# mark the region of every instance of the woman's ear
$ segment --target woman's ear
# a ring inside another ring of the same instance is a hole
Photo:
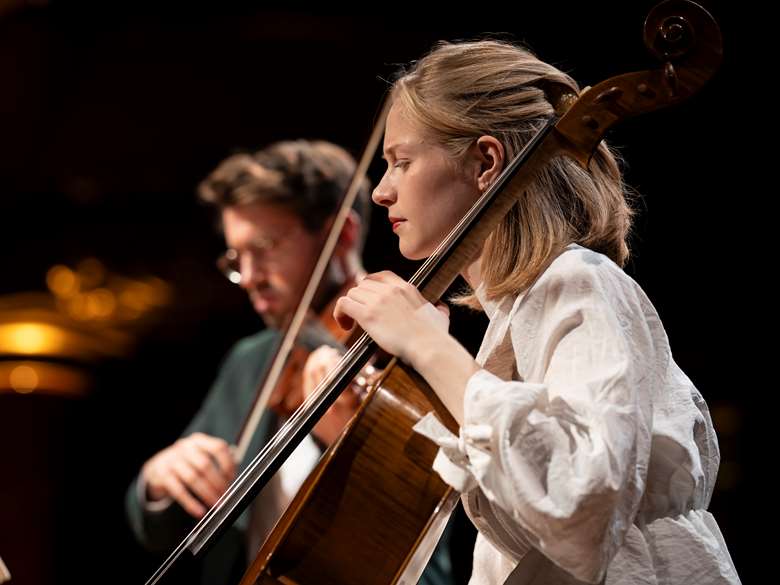
[[[485,191],[495,180],[504,168],[505,158],[505,153],[504,148],[500,141],[492,136],[487,135],[483,135],[475,142],[475,153],[479,159],[480,165],[479,174],[477,178],[477,184],[480,191]]]

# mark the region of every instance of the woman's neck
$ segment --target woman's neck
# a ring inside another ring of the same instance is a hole
[[[476,290],[482,281],[481,272],[481,261],[482,257],[481,254],[461,271],[461,275],[466,281],[468,283],[472,290]]]

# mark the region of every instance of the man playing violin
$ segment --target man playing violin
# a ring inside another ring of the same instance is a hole
[[[148,459],[129,488],[125,502],[134,535],[149,551],[170,552],[218,499],[242,469],[231,448],[255,400],[259,382],[271,359],[279,338],[279,331],[295,310],[356,166],[352,157],[340,147],[323,141],[298,140],[276,143],[255,153],[236,154],[226,159],[199,185],[199,198],[217,209],[228,250],[217,262],[227,277],[246,291],[253,306],[268,328],[238,342],[228,354],[203,404],[178,441]],[[288,460],[247,510],[204,558],[200,581],[211,584],[236,582],[320,456],[323,449],[335,440],[360,403],[356,394],[345,392]],[[300,343],[313,348],[325,342],[334,345],[325,332],[339,331],[332,319],[333,303],[364,274],[360,258],[369,211],[369,185],[364,183],[339,236],[338,242],[311,306],[312,314],[322,315],[321,327],[306,327]],[[275,389],[249,445],[247,461],[259,451],[303,398],[300,371]],[[421,584],[452,583],[446,545],[443,541],[424,573]]]

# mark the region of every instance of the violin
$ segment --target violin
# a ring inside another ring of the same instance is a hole
[[[303,370],[307,360],[312,351],[321,345],[328,344],[343,350],[350,338],[350,331],[346,331],[340,328],[333,317],[333,311],[337,298],[354,285],[354,281],[350,280],[338,295],[316,314],[312,314],[305,324],[294,347],[291,351],[284,369],[268,400],[267,407],[274,411],[279,416],[285,419],[292,415],[304,402],[304,398],[302,378]]]

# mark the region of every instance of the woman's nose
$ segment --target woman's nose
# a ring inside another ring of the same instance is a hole
[[[397,197],[396,190],[391,184],[386,175],[385,175],[373,191],[372,195],[372,199],[376,204],[384,206],[390,206],[396,201]]]

